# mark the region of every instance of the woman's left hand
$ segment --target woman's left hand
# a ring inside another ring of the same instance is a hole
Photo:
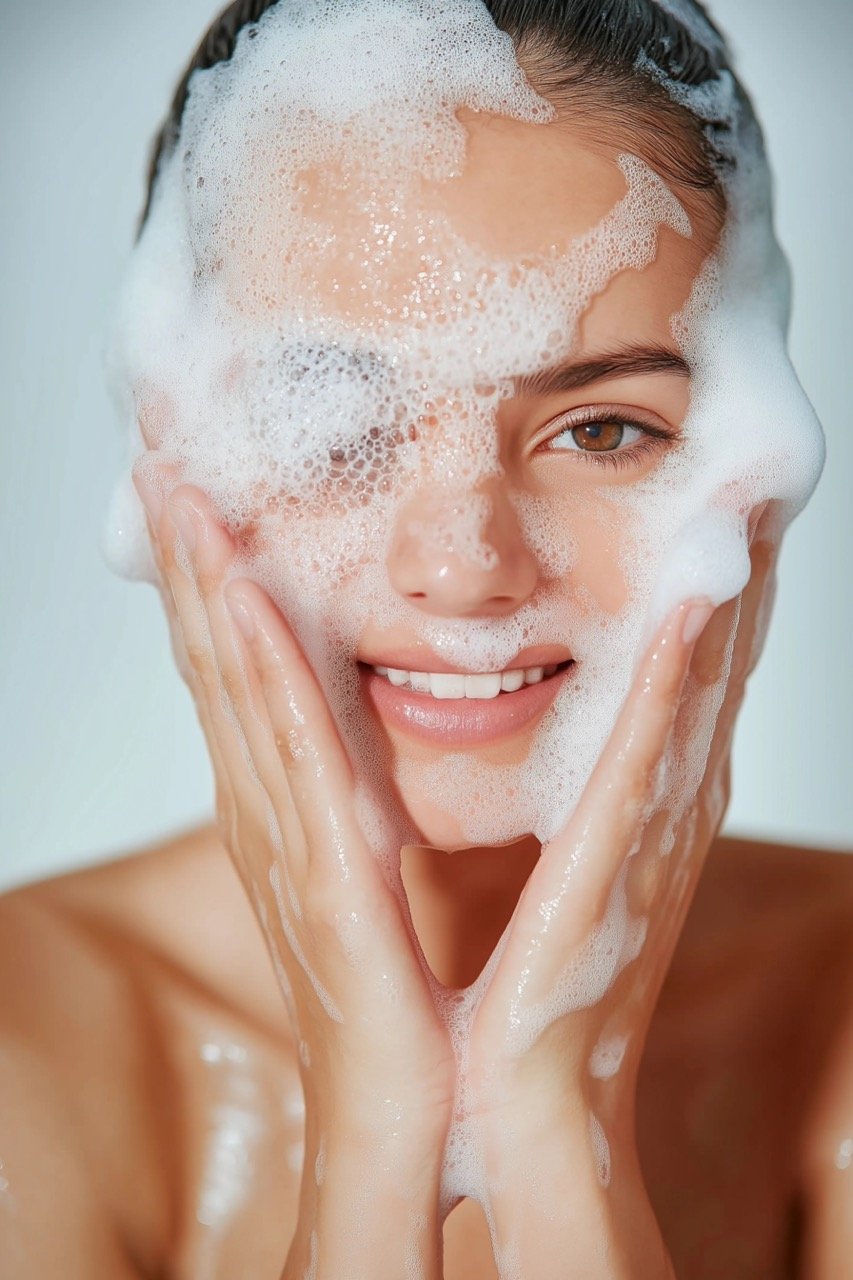
[[[519,1124],[548,1127],[572,1102],[573,1085],[582,1104],[587,1063],[597,1035],[613,1006],[609,997],[619,974],[647,943],[645,921],[629,912],[626,879],[632,859],[638,854],[660,790],[662,770],[693,648],[713,609],[699,601],[679,608],[668,620],[645,655],[612,734],[574,813],[560,834],[545,845],[505,933],[497,962],[474,1017],[468,1048],[468,1104],[481,1120],[494,1113],[502,1130]],[[624,1036],[627,1018],[619,1026]]]
[[[543,850],[502,939],[473,1022],[468,1047],[468,1105],[484,1117],[494,1109],[505,1126],[509,1114],[532,1116],[533,1098],[542,1124],[549,1125],[552,1103],[565,1107],[573,1091],[579,1100],[588,1095],[590,1056],[602,1037],[626,1045],[624,1081],[634,1082],[643,1040],[705,854],[723,815],[728,793],[728,755],[734,719],[754,659],[756,633],[764,626],[776,557],[771,543],[755,540],[752,551],[753,574],[741,598],[715,610],[702,600],[682,605],[668,619],[645,654],[612,733],[578,805],[563,830]],[[694,694],[726,682],[726,690],[707,749],[699,787],[688,806],[675,813],[672,801],[686,782],[665,772],[679,769],[693,709],[682,693],[689,670]],[[679,752],[668,751],[678,718]],[[616,981],[623,969],[631,965],[624,981]]]
[[[493,1245],[504,1275],[671,1278],[673,1271],[645,1190],[634,1134],[635,1085],[645,1037],[706,852],[722,818],[728,794],[728,760],[733,722],[767,617],[775,564],[774,544],[756,539],[752,547],[753,575],[742,597],[714,611],[700,600],[680,607],[667,621],[643,659],[612,734],[577,807],[563,831],[544,848],[494,956],[467,1043],[466,1079],[457,1102],[457,1123],[465,1125],[482,1161]],[[673,737],[682,744],[691,735],[691,702],[682,693],[689,670],[691,695],[726,686],[692,803],[677,811],[662,785],[683,754],[667,751]]]

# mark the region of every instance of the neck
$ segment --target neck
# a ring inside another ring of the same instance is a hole
[[[444,985],[455,988],[465,987],[476,979],[510,918],[526,882],[538,859],[541,846],[532,836],[510,845],[494,848],[472,848],[450,854],[431,848],[408,847],[403,850],[402,873],[414,925],[426,958],[434,974]]]

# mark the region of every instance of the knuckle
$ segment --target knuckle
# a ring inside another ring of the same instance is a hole
[[[298,773],[305,763],[306,755],[305,745],[301,736],[294,727],[287,730],[278,730],[275,734],[275,744],[283,764],[288,773],[293,774]]]
[[[228,701],[233,704],[239,703],[242,699],[244,695],[244,683],[242,675],[229,668],[223,668],[221,674],[221,681],[223,690]]]
[[[197,645],[187,644],[186,649],[187,659],[197,686],[207,697],[214,697],[218,695],[220,684],[219,673],[208,651]]]
[[[338,934],[340,927],[340,912],[336,897],[334,884],[329,876],[314,869],[308,877],[302,895],[305,914],[310,921],[312,929],[320,938]]]
[[[197,561],[194,564],[194,577],[197,588],[204,602],[210,602],[221,584],[219,575]]]

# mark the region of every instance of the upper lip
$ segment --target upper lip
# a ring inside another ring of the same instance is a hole
[[[372,650],[358,654],[358,661],[367,666],[378,666],[399,670],[442,674],[480,674],[487,670],[491,672],[559,665],[571,660],[573,655],[562,645],[539,645],[523,649],[503,667],[485,669],[481,667],[476,670],[449,663],[426,646],[415,645],[381,651]]]

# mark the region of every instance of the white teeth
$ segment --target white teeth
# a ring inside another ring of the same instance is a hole
[[[430,677],[430,691],[433,697],[440,699],[457,699],[466,697],[466,677],[460,674],[450,673],[433,673]]]
[[[465,677],[465,696],[469,699],[475,699],[486,700],[496,698],[501,691],[501,673],[496,673],[469,675]]]
[[[516,692],[525,685],[536,684],[556,673],[559,664],[552,664],[545,667],[518,668],[496,673],[480,673],[476,674],[411,672],[382,666],[373,666],[375,674],[386,677],[394,687],[407,686],[416,692],[429,694],[437,699],[453,699],[492,700],[502,692]]]

